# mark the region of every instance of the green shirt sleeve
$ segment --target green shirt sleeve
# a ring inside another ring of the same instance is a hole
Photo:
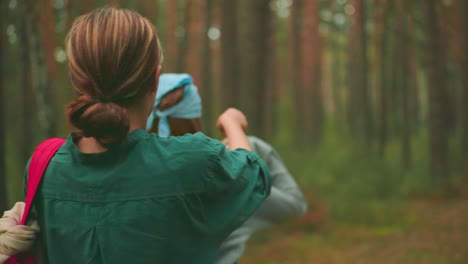
[[[271,185],[269,171],[267,165],[255,152],[239,149],[233,151],[225,149],[225,145],[218,141],[212,142],[213,148],[210,160],[209,180],[211,184],[210,190],[205,197],[209,210],[207,217],[214,232],[225,232],[226,236],[250,217],[270,193]]]

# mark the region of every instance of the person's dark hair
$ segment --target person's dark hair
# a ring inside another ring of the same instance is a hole
[[[79,96],[67,106],[66,115],[70,124],[77,129],[80,136],[93,137],[105,148],[119,143],[125,139],[129,129],[129,122],[126,107],[135,103],[155,85],[157,69],[162,60],[162,51],[156,31],[150,21],[136,13],[125,9],[107,8],[100,8],[76,19],[67,37],[67,50],[70,81]]]

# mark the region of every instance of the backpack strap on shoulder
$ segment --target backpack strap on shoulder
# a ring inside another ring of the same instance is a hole
[[[20,224],[23,225],[25,224],[29,214],[37,191],[43,176],[50,161],[60,147],[65,143],[64,139],[57,138],[53,138],[45,141],[40,144],[35,150],[32,156],[29,167],[28,172],[26,200],[26,204],[22,218]]]

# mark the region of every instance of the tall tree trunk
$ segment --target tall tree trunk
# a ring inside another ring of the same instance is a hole
[[[21,139],[22,137],[20,150],[21,154],[21,160],[20,164],[26,164],[33,148],[33,136],[34,126],[33,121],[36,116],[34,108],[35,104],[32,87],[31,56],[30,39],[32,22],[30,7],[28,3],[25,3],[21,6],[22,18],[20,22],[19,32],[20,58],[21,64],[22,81],[21,85],[22,89],[23,104],[20,109],[22,113],[21,118],[22,124],[21,128],[22,132]]]
[[[109,0],[110,4],[115,7],[122,7],[122,1],[120,0]]]
[[[430,156],[430,174],[434,180],[447,183],[447,178],[449,174],[448,155],[448,149],[449,127],[448,121],[450,117],[446,115],[449,108],[448,100],[448,96],[446,88],[446,61],[445,48],[442,43],[437,9],[435,0],[427,0],[423,1],[427,32],[426,33],[428,46],[427,59],[428,74],[429,96],[429,134]]]
[[[361,57],[359,53],[361,45],[360,40],[360,9],[359,0],[352,0],[352,5],[355,11],[351,20],[351,25],[349,30],[348,43],[348,61],[347,84],[348,89],[347,96],[348,94],[347,103],[347,122],[351,132],[354,136],[360,132],[361,125],[360,110],[362,108],[362,104],[358,104],[360,87],[359,86],[360,81]]]
[[[38,3],[39,8],[38,13],[40,37],[43,48],[41,52],[45,58],[46,73],[44,82],[46,104],[48,105],[47,118],[48,125],[47,130],[47,137],[50,138],[56,136],[57,130],[57,121],[61,118],[57,114],[61,110],[58,108],[57,97],[57,91],[58,69],[57,61],[55,59],[55,51],[57,44],[55,30],[55,19],[52,0],[40,0]]]
[[[176,57],[177,59],[176,72],[182,72],[187,71],[187,58],[189,47],[191,43],[189,37],[189,29],[192,22],[192,11],[193,1],[187,1],[184,6],[184,19],[183,23],[184,27],[182,32],[184,32],[182,36],[178,38],[178,45],[179,49]]]
[[[369,78],[368,74],[369,66],[369,62],[367,54],[368,50],[368,37],[366,31],[367,13],[367,9],[365,0],[358,0],[360,5],[359,9],[361,12],[359,21],[360,25],[360,33],[361,43],[362,43],[360,52],[361,60],[361,71],[360,75],[361,87],[361,100],[363,108],[362,109],[363,128],[365,137],[365,142],[369,150],[373,138],[373,134],[372,112],[373,114],[370,96],[369,85]]]
[[[50,97],[54,98],[55,96],[50,95],[51,91],[50,92],[48,73],[43,43],[41,40],[41,34],[39,25],[35,22],[39,20],[39,4],[34,1],[26,2],[29,16],[28,24],[29,22],[29,43],[31,67],[32,81],[33,94],[36,105],[37,121],[38,126],[35,135],[36,135],[35,139],[55,136],[55,124],[56,120],[53,120],[52,113],[54,109],[51,106]],[[38,143],[34,139],[33,144]]]
[[[64,7],[65,13],[64,17],[65,25],[65,32],[68,32],[71,27],[73,20],[73,14],[72,10],[73,10],[72,0],[64,0]]]
[[[302,61],[302,36],[303,4],[303,0],[293,0],[290,18],[291,34],[291,43],[290,47],[291,61],[291,68],[292,72],[291,76],[292,92],[292,103],[293,107],[294,131],[295,145],[299,147],[303,147],[302,141],[305,133],[303,128],[304,114],[304,107],[303,102],[301,99],[304,85],[302,81],[301,73],[303,68]]]
[[[0,18],[0,213],[6,210],[8,206],[7,180],[6,161],[6,128],[5,112],[6,114],[6,81],[4,78],[5,74],[6,50],[7,46],[6,35],[6,26],[5,19],[6,14]],[[8,7],[5,0],[0,0],[0,10],[4,10]]]
[[[330,80],[332,104],[332,110],[335,124],[340,124],[340,126],[343,121],[343,104],[341,101],[341,80],[340,76],[341,72],[340,45],[339,39],[337,37],[339,34],[338,26],[332,22],[329,27],[330,27],[330,32],[326,39],[326,43],[325,46],[328,46],[330,62],[328,71],[330,72]],[[327,6],[332,14],[336,12],[337,8],[337,1],[329,1]]]
[[[378,152],[381,157],[385,156],[385,151],[387,143],[388,133],[388,100],[389,78],[389,67],[390,63],[389,48],[389,32],[390,34],[389,21],[391,12],[390,11],[392,4],[385,2],[383,7],[381,33],[379,47],[380,66],[379,81],[380,90],[379,97],[379,129]]]
[[[367,148],[370,148],[371,140],[373,136],[372,119],[372,112],[369,93],[369,82],[367,73],[368,69],[367,49],[367,36],[365,27],[366,19],[367,19],[366,8],[364,0],[353,0],[353,4],[355,11],[350,34],[350,50],[348,62],[349,62],[349,77],[350,95],[348,109],[348,121],[353,132],[359,134],[363,131],[364,138]]]
[[[190,12],[193,18],[187,29],[187,34],[189,45],[187,53],[187,60],[186,71],[190,73],[192,76],[196,85],[200,85],[200,76],[202,68],[201,65],[201,53],[203,46],[203,41],[206,36],[204,33],[203,20],[198,17],[202,17],[204,10],[204,6],[203,1],[193,1]]]
[[[205,29],[203,37],[202,63],[201,82],[200,89],[203,102],[203,110],[204,130],[207,135],[211,136],[214,125],[213,114],[213,100],[212,77],[212,60],[211,41],[208,37],[208,33],[213,23],[213,10],[214,0],[205,0]]]
[[[79,1],[71,0],[64,0],[65,16],[65,24],[66,26],[65,31],[68,32],[76,16],[84,14],[93,10],[93,0],[83,0]]]
[[[238,107],[240,94],[239,78],[240,72],[238,32],[238,10],[237,1],[227,0],[221,0],[221,43],[222,65],[222,88],[224,92],[222,97],[222,102],[223,108],[230,107]],[[256,25],[252,25],[253,28]]]
[[[93,0],[83,0],[81,1],[80,10],[81,8],[79,15],[92,11],[94,6],[93,5]],[[74,0],[70,0],[68,1],[72,1]]]
[[[397,31],[396,31],[399,37],[399,42],[398,44],[400,52],[397,54],[399,62],[399,72],[402,108],[401,115],[402,113],[401,138],[401,149],[402,165],[405,170],[409,170],[411,167],[411,148],[410,135],[411,131],[410,124],[410,119],[411,115],[409,107],[410,107],[410,90],[414,89],[409,84],[409,66],[408,41],[409,37],[408,32],[408,11],[409,6],[404,4],[404,0],[398,0],[397,4],[398,6]]]
[[[419,127],[422,119],[421,114],[420,104],[419,100],[421,91],[420,83],[418,80],[418,71],[419,63],[417,59],[417,48],[415,39],[408,36],[414,36],[416,31],[415,29],[415,25],[411,18],[411,14],[409,11],[406,21],[408,24],[408,30],[407,34],[408,40],[408,63],[409,65],[408,74],[410,78],[409,82],[413,88],[409,90],[409,101],[410,123],[413,124],[412,129]],[[414,9],[414,5],[410,4],[408,8]]]
[[[303,89],[302,98],[305,109],[304,117],[305,131],[303,142],[316,144],[320,141],[323,115],[323,103],[321,85],[321,75],[322,51],[320,34],[318,29],[320,12],[319,5],[321,0],[304,0],[304,11],[306,15],[304,18],[304,25],[303,52],[302,63],[303,67],[302,71]]]
[[[143,8],[141,12],[141,14],[147,18],[154,23],[156,21],[158,12],[158,1],[160,0],[145,0],[143,4]]]
[[[172,0],[167,2],[168,9],[167,12],[167,19],[166,46],[167,56],[165,64],[167,65],[165,71],[170,72],[175,71],[176,63],[177,56],[178,44],[176,33],[177,25],[177,10],[177,0]]]
[[[282,79],[282,71],[279,64],[280,59],[278,54],[279,50],[277,47],[281,45],[278,40],[278,34],[272,30],[268,40],[268,45],[271,49],[268,56],[268,60],[267,75],[269,76],[266,81],[265,98],[266,103],[263,106],[262,112],[263,114],[262,118],[264,121],[264,125],[262,128],[262,133],[266,140],[272,139],[276,130],[276,123],[278,115],[279,108],[278,99],[279,90],[281,85]],[[274,29],[278,27],[278,23],[277,18],[273,16],[270,22],[270,27]]]
[[[271,51],[270,42],[271,30],[271,23],[272,19],[270,5],[270,0],[257,0],[249,2],[249,7],[250,17],[252,20],[249,36],[250,43],[249,53],[253,60],[250,65],[250,69],[248,79],[249,88],[252,93],[253,98],[256,105],[252,110],[251,120],[250,124],[255,134],[264,137],[265,121],[263,118],[263,106],[266,102],[265,89],[272,89],[267,87],[268,79],[268,67]]]
[[[462,108],[463,106],[462,115],[462,151],[464,167],[464,172],[466,177],[468,177],[468,74],[465,72],[468,67],[468,52],[465,50],[462,55],[463,56],[460,71],[461,69],[462,75]],[[463,34],[462,39],[462,47],[467,48],[468,46],[468,33],[466,29],[468,28],[468,1],[461,1],[460,15],[462,19],[461,25],[460,29],[465,29],[458,33]]]

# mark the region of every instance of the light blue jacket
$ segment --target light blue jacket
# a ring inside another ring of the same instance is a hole
[[[253,233],[257,231],[282,222],[286,220],[304,214],[307,208],[307,204],[300,189],[282,161],[280,157],[273,147],[264,141],[256,137],[250,136],[248,138],[254,151],[262,157],[267,164],[270,170],[272,187],[270,195],[262,204],[250,219],[237,229],[224,241],[219,250],[215,263],[218,264],[233,264],[237,262],[243,254],[248,240]]]

